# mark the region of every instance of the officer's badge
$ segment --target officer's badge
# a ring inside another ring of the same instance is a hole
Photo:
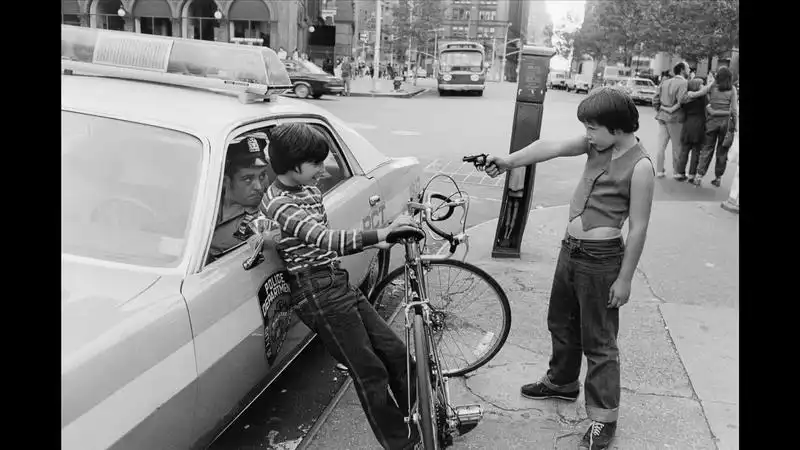
[[[247,143],[249,150],[249,152],[254,153],[260,153],[261,151],[257,141],[254,137],[248,137],[247,139]]]

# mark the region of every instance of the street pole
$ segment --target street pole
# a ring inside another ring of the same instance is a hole
[[[435,38],[433,55],[434,53],[434,56],[435,54],[433,63],[434,67],[433,73],[435,78],[439,77],[438,76],[438,28],[434,30]]]
[[[505,75],[506,57],[508,38],[508,33],[510,25],[508,22],[506,26],[503,49],[503,54],[501,67],[500,80],[501,82],[505,80]]]
[[[382,0],[376,0],[376,18],[375,22],[376,26],[375,39],[373,70],[377,69],[379,68],[380,54],[381,30],[381,17],[382,19],[381,4]],[[373,75],[372,80],[372,90],[376,92],[376,79]]]

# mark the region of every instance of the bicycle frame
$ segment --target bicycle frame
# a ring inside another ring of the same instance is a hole
[[[444,404],[448,421],[448,428],[455,425],[449,423],[452,417],[449,396],[448,378],[442,375],[438,352],[432,338],[430,322],[430,308],[425,277],[423,271],[423,262],[429,259],[423,257],[431,255],[421,255],[419,242],[406,241],[404,245],[406,254],[405,265],[405,282],[404,309],[407,355],[408,395],[409,415],[404,418],[407,424],[417,423],[419,419],[418,413],[411,410],[413,405],[411,395],[411,350],[410,346],[413,320],[410,314],[416,314],[417,310],[421,313],[426,337],[428,341],[429,358],[433,364],[435,373],[435,381],[434,392],[440,384],[443,386]],[[449,255],[436,255],[438,260],[440,256],[450,257]]]

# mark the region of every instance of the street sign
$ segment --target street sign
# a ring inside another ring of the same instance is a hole
[[[360,33],[360,40],[365,43],[369,41],[369,32],[368,32],[365,31]]]

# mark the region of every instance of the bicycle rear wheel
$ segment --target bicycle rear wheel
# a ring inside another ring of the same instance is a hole
[[[416,311],[413,316],[413,332],[416,363],[417,391],[417,409],[419,414],[418,421],[424,450],[439,450],[437,415],[436,403],[434,399],[432,381],[432,374],[430,364],[430,355],[422,315]]]
[[[432,338],[439,356],[443,376],[460,376],[471,372],[484,365],[500,351],[508,336],[511,324],[510,304],[505,293],[496,281],[483,270],[471,264],[455,260],[426,262],[424,271],[431,312]],[[400,266],[393,271],[377,285],[370,300],[378,311],[394,311],[403,300],[404,292],[411,287],[406,285],[404,267]],[[394,320],[403,320],[399,314]]]

